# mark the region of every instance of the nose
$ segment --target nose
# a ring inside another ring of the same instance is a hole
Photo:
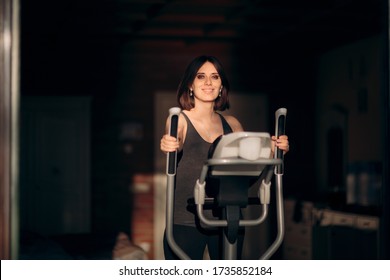
[[[205,80],[205,84],[207,85],[211,85],[212,83],[211,78],[210,77],[206,77]]]

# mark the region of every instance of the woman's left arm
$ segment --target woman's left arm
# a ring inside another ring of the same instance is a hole
[[[238,132],[243,131],[243,128],[241,124],[235,117],[231,116],[225,116],[226,121],[227,121],[231,128],[232,128],[233,132]]]
[[[271,150],[272,148],[272,154],[274,154],[275,148],[275,146],[284,152],[282,153],[285,154],[289,151],[289,143],[288,136],[286,135],[282,135],[278,138],[275,136],[273,136],[271,137],[272,141],[272,145]]]

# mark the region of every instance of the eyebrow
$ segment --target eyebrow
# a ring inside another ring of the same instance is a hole
[[[214,74],[219,75],[219,73],[218,72],[214,72],[210,74],[213,75]],[[197,72],[197,74],[206,74],[203,72]]]

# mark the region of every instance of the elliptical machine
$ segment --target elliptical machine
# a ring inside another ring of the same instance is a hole
[[[269,133],[253,132],[238,132],[220,136],[211,146],[209,158],[205,160],[199,179],[194,184],[194,200],[200,221],[209,226],[224,228],[223,241],[223,258],[227,260],[233,260],[237,258],[237,237],[239,228],[258,225],[265,221],[269,212],[271,179],[275,176],[276,211],[277,221],[277,235],[274,241],[259,259],[270,259],[282,243],[284,236],[283,184],[282,179],[284,169],[283,160],[283,152],[276,147],[274,157],[270,159],[271,151],[271,138]],[[167,158],[166,229],[166,236],[169,246],[180,259],[189,260],[188,256],[174,240],[173,231],[174,199],[175,180],[177,161],[177,152],[169,152]],[[249,220],[240,219],[241,208],[245,208],[248,204],[253,203],[262,205],[262,210],[257,219]],[[285,125],[287,112],[286,108],[279,108],[275,113],[275,137],[285,134]],[[171,136],[177,137],[178,121],[181,110],[177,106],[169,109],[169,117],[170,123],[169,132]],[[213,198],[208,198],[205,193],[206,181],[207,176],[218,178],[220,182],[218,194]],[[206,204],[212,204],[222,209],[222,219],[218,220],[209,219],[202,213]],[[248,198],[248,190],[254,178],[261,182],[258,191],[258,196],[254,198]]]

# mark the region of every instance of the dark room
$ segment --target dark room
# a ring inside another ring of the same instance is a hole
[[[260,225],[246,227],[240,259],[257,260],[270,248],[283,227],[282,241],[268,257],[273,260],[390,260],[389,203],[389,93],[389,21],[387,0],[292,1],[284,0],[81,0],[77,1],[23,0],[2,0],[0,6],[0,260],[164,260],[164,233],[170,218],[168,213],[167,168],[170,153],[161,148],[170,108],[179,107],[176,95],[188,64],[199,56],[216,57],[225,69],[220,78],[229,80],[229,88],[220,87],[220,95],[229,91],[230,108],[219,113],[222,117],[236,116],[245,132],[265,132],[272,136],[276,134],[276,113],[281,108],[286,109],[284,134],[288,135],[288,148],[283,154],[283,192],[278,192],[280,174],[271,179],[269,215]],[[238,220],[257,217],[259,205],[246,205],[240,209]],[[247,194],[256,196],[257,189],[250,187]],[[273,140],[267,137],[266,142],[274,152]],[[229,234],[235,226],[227,222]],[[206,247],[204,259],[211,257]],[[195,99],[190,88],[189,97]]]

